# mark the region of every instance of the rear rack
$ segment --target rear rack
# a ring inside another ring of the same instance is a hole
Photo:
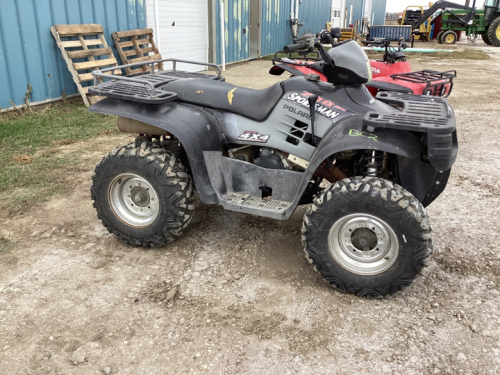
[[[180,79],[187,78],[201,78],[225,81],[221,74],[221,70],[219,66],[214,64],[175,59],[162,59],[123,65],[93,71],[94,81],[93,87],[89,87],[89,93],[95,95],[113,97],[120,99],[146,103],[155,103],[159,104],[174,101],[178,97],[177,93],[169,91],[163,88],[167,83]],[[213,67],[217,69],[217,75],[211,75],[181,71],[177,71],[177,63],[183,63]],[[107,74],[107,72],[139,65],[150,65],[150,72],[146,72],[142,74],[130,76],[119,76],[112,74]],[[173,62],[173,71],[154,71],[154,65],[162,62]],[[109,79],[108,81],[98,84],[98,78]]]
[[[457,78],[457,74],[455,70],[440,72],[429,70],[422,70],[422,71],[394,74],[390,78],[402,80],[414,83],[425,84],[424,95],[440,96],[446,98],[450,95],[453,87],[453,78]]]

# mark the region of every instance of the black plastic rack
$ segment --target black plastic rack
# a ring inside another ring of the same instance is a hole
[[[178,97],[177,93],[166,90],[166,84],[176,80],[190,78],[200,78],[224,81],[224,77],[222,77],[220,67],[214,64],[202,63],[184,60],[172,59],[163,59],[125,65],[93,71],[94,81],[93,86],[89,87],[89,93],[95,95],[104,96],[145,103],[156,104],[166,103],[176,100]],[[214,67],[217,71],[217,75],[196,73],[181,71],[177,70],[177,63],[181,63],[199,65]],[[127,76],[120,76],[107,73],[106,72],[139,65],[150,65],[150,71],[145,73]],[[165,71],[154,70],[154,65],[160,62],[172,62],[174,69]],[[106,81],[98,84],[98,78],[106,79]]]

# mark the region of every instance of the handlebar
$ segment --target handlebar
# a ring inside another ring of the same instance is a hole
[[[335,66],[335,64],[328,53],[325,49],[321,43],[316,42],[314,46],[318,49],[323,60],[332,65]]]
[[[299,43],[286,46],[283,48],[283,52],[287,53],[287,54],[295,51],[308,49],[309,48],[307,43],[305,42],[301,42]]]

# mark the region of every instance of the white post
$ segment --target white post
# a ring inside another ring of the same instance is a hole
[[[221,34],[221,53],[222,67],[222,71],[225,71],[225,16],[224,3],[223,1],[221,2],[220,13]]]
[[[156,40],[156,45],[161,55],[160,31],[160,26],[158,8],[158,0],[155,0],[153,1],[154,5],[154,16]]]
[[[295,13],[295,18],[298,19],[299,19],[299,0],[296,0]]]
[[[291,0],[291,13],[290,18],[291,20],[295,19],[294,6],[294,4],[295,0]]]

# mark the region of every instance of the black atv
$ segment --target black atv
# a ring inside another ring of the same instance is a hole
[[[108,97],[89,108],[92,112],[117,115],[119,129],[124,132],[140,134],[136,141],[113,150],[96,166],[91,193],[98,216],[107,229],[133,246],[161,246],[175,239],[190,222],[193,213],[194,189],[204,204],[218,204],[229,210],[283,220],[288,219],[299,205],[310,205],[304,218],[302,238],[307,258],[330,284],[340,290],[362,296],[383,296],[406,288],[421,271],[433,250],[431,228],[424,208],[437,198],[446,186],[458,150],[454,112],[445,98],[382,92],[373,98],[364,85],[371,77],[368,57],[354,41],[347,41],[336,45],[327,52],[320,43],[315,45],[324,61],[323,71],[330,82],[321,82],[317,75],[292,78],[263,90],[253,90],[226,83],[221,75],[207,75],[180,72],[175,69],[171,71],[155,71],[132,77],[111,76],[103,70],[93,72],[95,78],[91,93]],[[111,79],[97,85],[97,77]]]

